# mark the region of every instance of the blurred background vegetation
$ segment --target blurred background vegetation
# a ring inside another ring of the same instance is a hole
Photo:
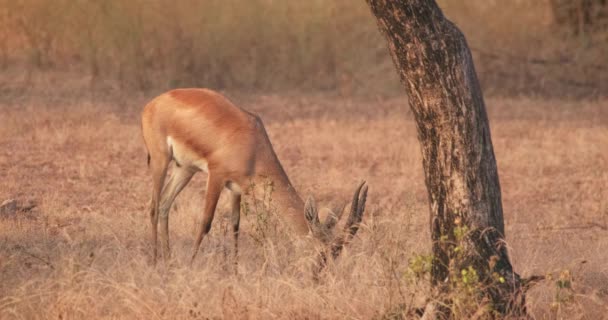
[[[120,89],[161,90],[176,87],[197,87],[265,91],[331,91],[346,95],[390,95],[402,92],[383,40],[364,1],[342,0],[326,1],[262,0],[0,0],[0,72],[16,77],[25,73],[27,80],[49,72],[60,72],[75,77],[87,78],[92,88],[110,80]],[[468,39],[485,92],[494,95],[521,95],[567,97],[595,97],[608,95],[608,37],[606,0],[462,0],[439,0],[444,12],[462,29]]]

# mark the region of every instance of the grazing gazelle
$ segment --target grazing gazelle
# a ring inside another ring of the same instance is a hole
[[[351,207],[351,211],[341,235],[333,237],[332,231],[339,219],[342,211],[330,214],[324,223],[320,223],[314,200],[310,199],[305,204],[295,190],[277,157],[260,118],[234,105],[219,93],[206,89],[176,89],[160,95],[146,105],[142,114],[142,129],[153,179],[152,202],[150,212],[155,262],[157,255],[157,229],[160,216],[162,254],[166,260],[169,256],[168,216],[173,201],[195,173],[202,170],[208,172],[207,187],[202,222],[194,246],[192,256],[194,260],[204,236],[209,232],[220,193],[226,187],[231,193],[232,220],[236,255],[240,215],[241,192],[247,192],[247,185],[261,185],[270,180],[273,184],[273,203],[298,234],[306,235],[309,231],[329,247],[331,256],[335,258],[344,246],[356,233],[364,211],[367,188],[363,183],[356,189]],[[175,167],[169,181],[164,185],[167,169],[171,161],[175,161]],[[326,262],[326,254],[322,252],[320,264]]]

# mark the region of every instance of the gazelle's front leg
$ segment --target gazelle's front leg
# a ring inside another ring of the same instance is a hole
[[[164,187],[159,207],[160,223],[161,230],[160,235],[162,252],[165,262],[170,258],[170,251],[168,225],[169,213],[173,202],[186,185],[188,184],[195,172],[194,170],[184,167],[175,167],[173,172],[166,186]]]
[[[206,196],[205,197],[205,204],[202,221],[198,235],[194,245],[191,263],[193,262],[198,252],[201,243],[204,237],[209,231],[213,220],[216,207],[222,190],[224,186],[224,180],[215,174],[210,171],[208,176]]]

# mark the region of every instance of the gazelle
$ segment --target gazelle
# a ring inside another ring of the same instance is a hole
[[[206,171],[208,175],[203,216],[192,254],[193,262],[204,236],[209,232],[220,194],[225,187],[230,191],[235,254],[238,250],[238,238],[240,217],[241,197],[249,185],[260,185],[269,180],[273,183],[273,203],[279,212],[298,234],[305,235],[309,232],[328,246],[332,257],[337,257],[343,246],[356,234],[364,212],[367,189],[364,182],[356,189],[348,218],[342,234],[334,237],[332,231],[340,218],[343,210],[335,214],[331,212],[323,223],[319,221],[317,209],[312,197],[305,203],[295,190],[277,157],[260,118],[236,106],[219,93],[206,89],[176,89],[160,95],[147,104],[142,113],[142,132],[148,152],[148,163],[151,169],[153,180],[152,203],[150,209],[154,262],[157,256],[157,229],[160,217],[160,238],[163,258],[168,259],[170,254],[168,230],[168,218],[172,202],[197,171]],[[172,174],[165,186],[168,166],[174,160],[175,166]],[[324,252],[320,256],[321,269],[327,258]]]

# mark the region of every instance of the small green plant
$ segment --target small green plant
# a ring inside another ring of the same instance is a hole
[[[416,281],[424,279],[426,280],[430,274],[432,265],[433,256],[431,255],[416,254],[408,260],[408,268],[405,276],[406,280],[412,281]]]
[[[567,269],[560,272],[554,284],[555,290],[555,295],[553,300],[550,305],[552,311],[556,313],[559,312],[573,302],[574,302],[574,291],[572,287],[573,281],[573,277],[571,271]],[[554,275],[550,274],[546,277],[551,280],[556,278]]]
[[[497,257],[491,257],[487,269],[483,269],[466,258],[469,256],[471,231],[468,226],[463,224],[457,219],[451,235],[443,235],[439,240],[439,244],[449,249],[450,261],[448,268],[448,277],[444,287],[435,298],[448,309],[454,319],[466,319],[474,316],[481,319],[494,316],[495,311],[486,294],[488,287],[501,285],[505,283],[505,279],[498,273],[490,273],[496,263]],[[432,272],[433,263],[435,259],[433,255],[415,254],[409,261],[405,277],[410,282],[428,281]]]

